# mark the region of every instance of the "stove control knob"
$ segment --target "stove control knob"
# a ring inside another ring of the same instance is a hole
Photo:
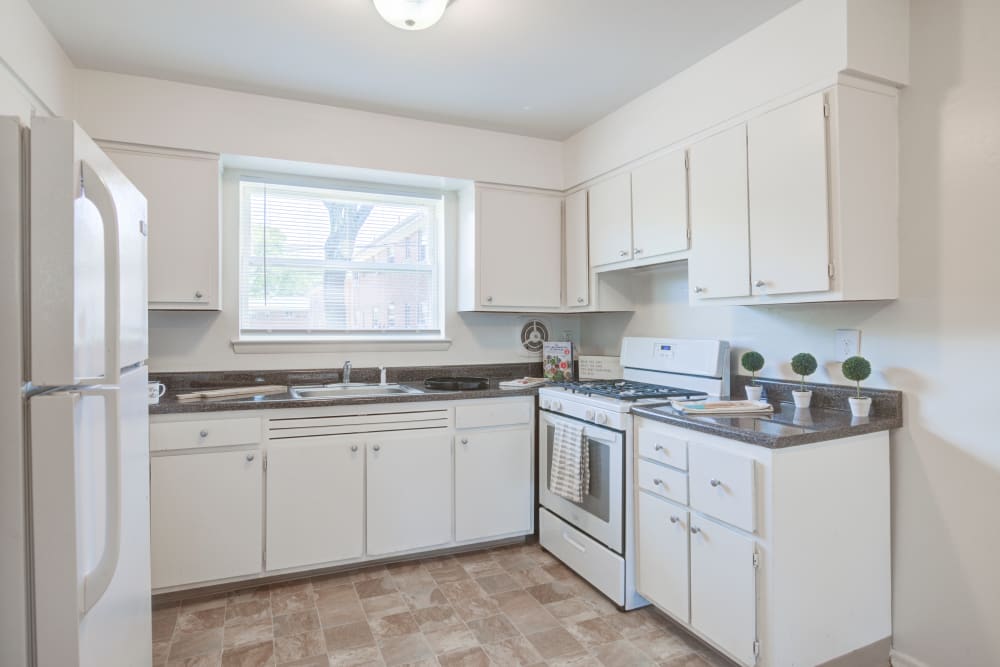
[[[592,409],[587,409],[585,412],[585,418],[589,420],[593,420],[595,417],[595,411]]]
[[[596,421],[598,424],[602,424],[602,425],[607,423],[608,419],[607,415],[603,413],[598,413],[596,416]]]
[[[558,411],[562,409],[562,407],[561,402],[557,401],[553,400],[555,401],[552,401],[551,406],[552,410]]]
[[[550,407],[550,401],[546,399],[541,401],[541,407],[544,409],[549,409]]]

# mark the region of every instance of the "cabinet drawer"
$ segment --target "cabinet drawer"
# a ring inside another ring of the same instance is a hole
[[[690,471],[690,506],[700,512],[747,531],[755,531],[755,497],[756,471],[753,459],[718,448],[698,443],[691,443],[688,451]]]
[[[242,418],[237,419],[203,420],[175,422],[155,422],[150,424],[150,451],[158,451],[252,444],[261,442],[262,427],[260,418]]]
[[[637,436],[640,456],[683,470],[688,470],[687,441],[668,434],[655,426],[649,425],[638,428]]]
[[[638,464],[638,482],[640,488],[683,504],[687,504],[688,496],[688,479],[685,473],[666,466],[662,466],[648,461],[640,460]]]
[[[460,405],[455,407],[456,423],[456,428],[470,428],[509,425],[516,424],[526,424],[530,422],[531,412],[530,400],[512,402],[500,401],[493,403],[484,403],[473,405]]]

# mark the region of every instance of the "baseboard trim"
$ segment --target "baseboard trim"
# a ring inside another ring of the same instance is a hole
[[[890,662],[893,667],[930,667],[929,665],[895,649],[892,649],[890,653]]]

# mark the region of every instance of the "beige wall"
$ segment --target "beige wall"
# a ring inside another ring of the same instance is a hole
[[[0,0],[0,115],[17,115],[26,124],[33,113],[43,115],[61,115],[69,113],[71,108],[73,67],[70,61],[26,0]]]
[[[822,363],[817,381],[843,381],[833,364],[833,337],[837,327],[863,330],[862,350],[876,369],[870,384],[901,389],[905,395],[905,428],[893,433],[893,625],[897,664],[906,665],[905,656],[935,667],[983,667],[1000,664],[1000,520],[1000,457],[992,399],[1000,372],[997,349],[1000,338],[1000,262],[996,259],[1000,243],[1000,109],[1000,4],[994,0],[913,0],[911,11],[911,86],[901,91],[900,108],[901,298],[896,302],[762,307],[689,308],[685,263],[633,276],[640,305],[634,316],[603,315],[583,320],[584,351],[613,352],[621,335],[717,336],[730,339],[741,349],[758,348],[768,360],[764,375],[792,377],[786,361],[797,351],[812,351]]]

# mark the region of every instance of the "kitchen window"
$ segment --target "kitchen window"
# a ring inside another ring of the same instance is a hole
[[[304,341],[430,341],[442,339],[442,305],[443,255],[441,246],[442,200],[440,193],[400,194],[375,184],[352,187],[315,183],[307,185],[243,178],[239,182],[240,251],[239,262],[239,315],[241,340]]]

